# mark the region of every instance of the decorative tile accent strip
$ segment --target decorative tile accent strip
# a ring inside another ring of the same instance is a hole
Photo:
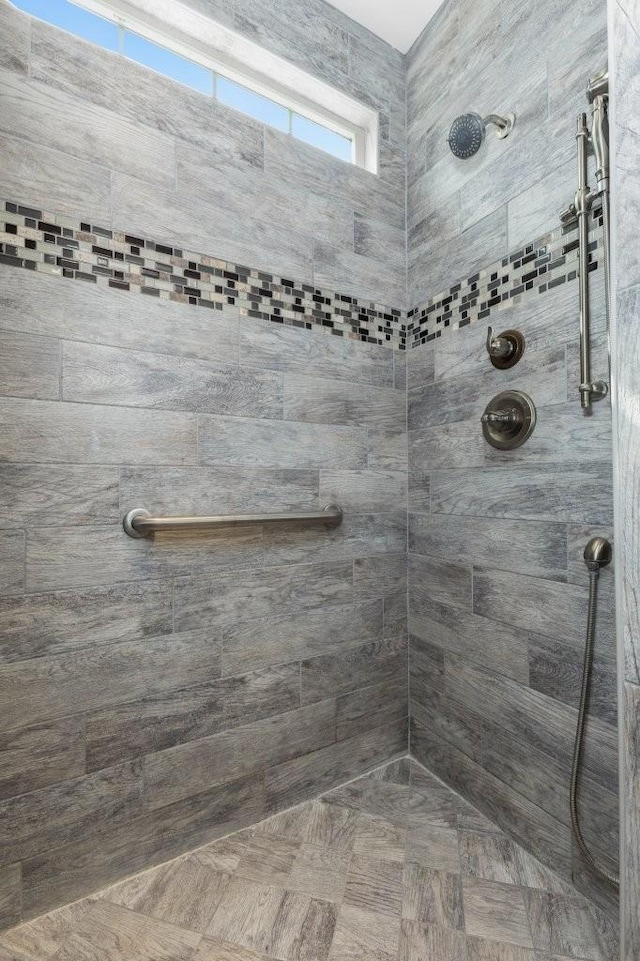
[[[406,340],[408,349],[419,346],[441,336],[444,330],[464,327],[478,320],[486,320],[505,305],[523,296],[543,294],[564,283],[576,280],[578,273],[578,225],[569,225],[550,232],[538,240],[492,264],[464,280],[457,282],[447,291],[408,311],[406,327]],[[589,251],[589,270],[594,272],[598,268],[597,252],[603,245],[603,229],[602,208],[593,209],[591,217]]]
[[[487,267],[408,312],[313,286],[205,255],[165,245],[144,238],[98,226],[6,201],[0,214],[0,263],[194,306],[220,310],[226,305],[236,305],[244,316],[310,330],[321,330],[334,335],[403,351],[439,338],[444,330],[464,327],[478,320],[486,320],[505,305],[527,294],[542,294],[578,276],[577,225],[560,228]],[[598,268],[597,252],[603,245],[603,224],[601,208],[592,212],[589,249],[590,271]]]
[[[11,202],[4,202],[0,212],[0,263],[6,264],[189,305],[221,310],[226,305],[237,305],[242,315],[306,329],[322,329],[336,336],[404,350],[404,311],[343,294],[325,290],[202,254],[158,243],[149,239],[87,223],[77,223],[65,217]]]

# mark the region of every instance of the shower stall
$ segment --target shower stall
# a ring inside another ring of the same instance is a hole
[[[640,270],[638,257],[640,9],[628,0],[446,0],[393,13],[349,0],[0,0],[0,961],[635,961],[640,955],[640,542],[638,510]]]

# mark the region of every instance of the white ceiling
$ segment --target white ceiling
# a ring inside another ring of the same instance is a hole
[[[328,0],[331,4],[405,54],[441,5],[443,0],[376,0]]]

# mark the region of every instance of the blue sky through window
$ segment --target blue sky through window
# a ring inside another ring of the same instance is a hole
[[[68,0],[11,0],[14,6],[28,14],[50,23],[105,49],[122,53],[127,57],[206,95],[215,97],[221,102],[261,122],[293,136],[346,162],[353,162],[352,140],[314,122],[278,103],[220,75],[214,76],[213,70],[190,60],[127,29],[122,29],[119,24],[97,15]]]
[[[126,56],[134,60],[201,92],[213,96],[213,74],[211,70],[193,62],[132,32],[125,30],[123,51]]]
[[[352,160],[352,140],[337,133],[298,114],[294,114],[292,120],[292,134],[297,138],[305,142],[348,162]]]
[[[243,86],[218,75],[216,85],[217,99],[224,103],[280,130],[285,132],[289,132],[289,109],[267,98],[263,97]]]
[[[66,0],[12,0],[14,5],[25,12],[64,29],[104,48],[117,51],[119,44],[119,29],[117,24],[94,14]]]

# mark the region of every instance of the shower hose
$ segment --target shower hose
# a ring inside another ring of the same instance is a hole
[[[619,878],[598,863],[592,854],[582,834],[578,809],[578,789],[582,763],[586,724],[594,651],[597,608],[597,597],[600,569],[598,564],[589,564],[589,594],[586,637],[582,681],[572,764],[570,788],[570,810],[573,833],[584,858],[593,871],[613,885],[619,888]]]

